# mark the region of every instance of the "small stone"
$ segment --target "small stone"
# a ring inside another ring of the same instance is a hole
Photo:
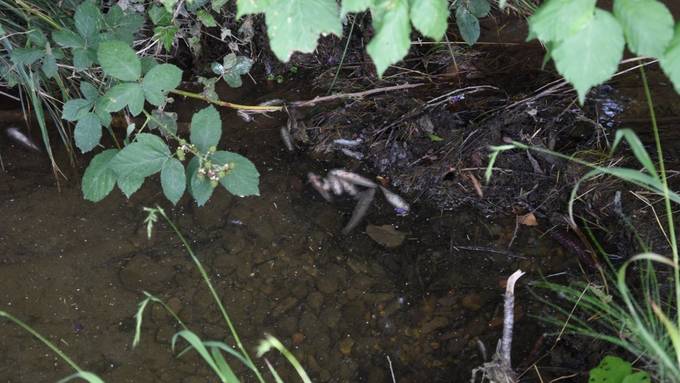
[[[292,337],[292,341],[293,345],[298,346],[302,344],[305,338],[304,334],[297,332],[298,333],[294,333]]]
[[[340,351],[343,355],[347,356],[351,354],[354,343],[355,343],[353,339],[349,337],[347,337],[340,341],[339,345]]]
[[[473,293],[466,295],[462,300],[462,306],[466,309],[472,311],[478,311],[481,307],[481,299],[480,295],[475,293]]]

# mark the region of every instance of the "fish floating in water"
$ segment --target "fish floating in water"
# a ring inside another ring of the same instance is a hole
[[[329,172],[325,178],[313,173],[308,173],[308,179],[313,188],[325,199],[330,202],[332,201],[332,194],[339,196],[344,194],[348,194],[358,200],[351,217],[349,221],[343,229],[343,234],[348,234],[359,224],[366,214],[374,198],[376,189],[380,188],[387,201],[395,208],[395,212],[400,216],[407,215],[410,210],[410,206],[402,197],[379,185],[367,178],[358,174],[342,169],[334,169]],[[365,189],[361,191],[356,187],[364,187]]]
[[[13,141],[26,148],[34,151],[41,152],[40,148],[25,134],[17,127],[12,126],[5,130],[6,135]]]

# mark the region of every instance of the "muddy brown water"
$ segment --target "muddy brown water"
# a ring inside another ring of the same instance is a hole
[[[205,207],[199,208],[185,196],[174,209],[165,202],[157,179],[151,179],[128,201],[118,190],[100,203],[84,202],[79,189],[80,173],[65,168],[70,180],[57,187],[45,157],[25,151],[2,139],[0,149],[5,170],[0,173],[0,309],[18,316],[46,336],[85,369],[97,373],[108,382],[212,382],[217,380],[193,352],[177,358],[170,348],[170,339],[179,327],[157,306],[146,311],[141,345],[133,350],[134,314],[145,289],[166,300],[200,337],[233,343],[204,284],[178,240],[166,225],[158,224],[151,240],[146,239],[143,207],[161,203],[181,229],[208,270],[247,348],[253,351],[265,332],[275,335],[294,352],[315,382],[391,382],[388,356],[398,382],[434,382],[469,381],[470,370],[483,362],[477,347],[478,338],[492,351],[501,331],[502,280],[519,267],[529,272],[519,284],[514,362],[522,363],[542,331],[531,317],[532,299],[523,286],[543,274],[559,273],[576,261],[541,233],[543,229],[520,226],[512,248],[507,252],[515,227],[514,220],[495,220],[467,211],[433,211],[424,200],[414,204],[412,215],[397,218],[383,200],[377,200],[365,221],[347,237],[339,234],[353,209],[350,201],[327,204],[304,180],[308,171],[323,173],[342,164],[320,163],[300,152],[289,154],[279,139],[277,119],[260,117],[249,125],[225,111],[222,147],[249,156],[261,173],[260,198],[237,198],[219,190]],[[7,321],[0,322],[0,382],[53,382],[71,373],[68,367],[44,346]],[[402,246],[388,250],[372,240],[365,233],[366,224],[391,225],[408,234]],[[298,381],[280,356],[273,354],[268,356],[287,381]],[[177,106],[184,118],[198,105],[186,103]],[[245,373],[236,361],[230,360],[237,372]],[[225,98],[243,95],[232,91]]]

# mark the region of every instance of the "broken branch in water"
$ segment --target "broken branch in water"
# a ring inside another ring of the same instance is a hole
[[[410,84],[405,84],[376,88],[364,91],[347,93],[341,93],[320,97],[316,97],[310,100],[296,101],[288,103],[288,107],[304,107],[313,106],[319,103],[348,98],[363,98],[374,94],[394,91],[415,88],[426,84],[422,83]],[[171,93],[204,101],[216,105],[245,112],[252,112],[257,113],[281,111],[285,109],[285,105],[244,105],[225,101],[208,97],[202,94],[178,89],[174,89]]]

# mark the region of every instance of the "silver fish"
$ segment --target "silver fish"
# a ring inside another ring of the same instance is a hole
[[[282,126],[280,129],[281,138],[289,152],[293,152],[295,150],[290,132],[287,126]]]
[[[328,193],[326,182],[319,176],[311,172],[308,175],[308,179],[310,183],[314,188],[323,198],[329,202],[333,201],[332,200],[332,196]]]
[[[326,178],[326,180],[330,186],[330,187],[334,194],[339,196],[343,194],[344,190],[344,188],[342,184],[340,179],[336,177],[331,176]]]
[[[362,153],[345,148],[340,148],[341,152],[347,156],[353,158],[357,160],[361,160],[365,157],[364,156]]]
[[[367,178],[357,174],[341,169],[334,169],[329,172],[329,175],[335,176],[352,184],[358,185],[370,188],[376,188],[377,184]]]
[[[332,142],[336,145],[342,146],[353,147],[354,147],[359,145],[363,143],[363,139],[359,138],[358,138],[354,140],[342,139],[337,139]]]
[[[352,215],[347,225],[343,228],[342,233],[346,235],[350,232],[359,224],[366,214],[369,207],[370,207],[375,195],[375,189],[371,188],[361,192],[357,194],[358,200],[359,200],[353,211]]]
[[[380,187],[386,199],[395,209],[398,215],[407,215],[410,210],[410,206],[403,198],[396,194],[381,186]]]
[[[17,127],[10,127],[5,130],[8,137],[12,140],[24,147],[38,152],[41,152],[40,148],[26,135]]]
[[[345,192],[346,192],[352,196],[356,196],[358,193],[358,189],[352,184],[342,179],[337,178],[341,184]]]

